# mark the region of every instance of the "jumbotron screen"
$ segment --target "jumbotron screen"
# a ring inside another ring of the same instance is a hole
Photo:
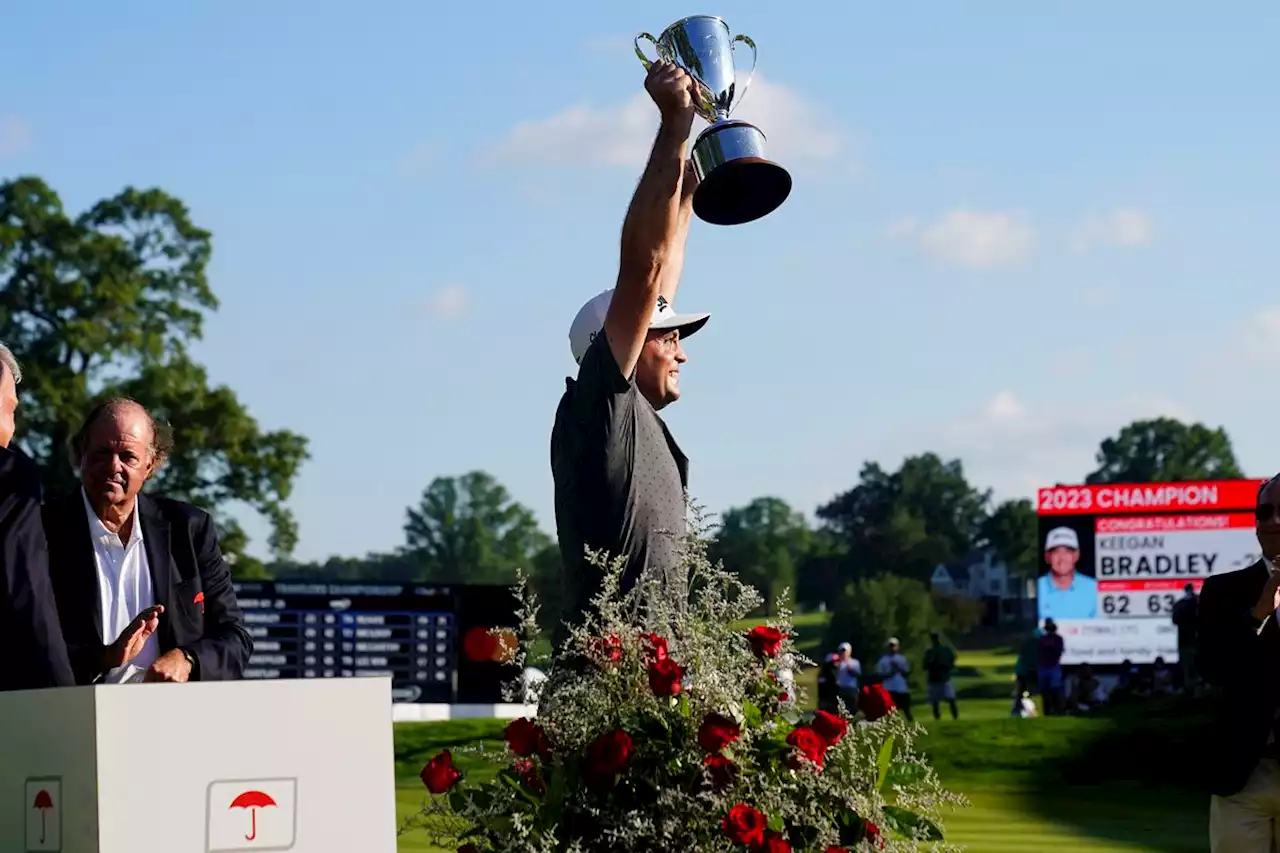
[[[1059,486],[1039,489],[1037,499],[1040,565],[1037,581],[1037,610],[1040,621],[1053,618],[1064,641],[1063,664],[1149,663],[1159,656],[1171,663],[1178,659],[1176,630],[1171,619],[1172,608],[1190,582],[1197,592],[1207,577],[1248,567],[1260,557],[1253,516],[1259,479],[1196,482]]]
[[[316,581],[243,581],[233,584],[255,647],[243,677],[264,679],[392,676],[393,701],[416,703],[502,703],[501,686],[520,674],[508,661],[516,639],[517,602],[511,588],[499,586],[449,586],[343,583]]]

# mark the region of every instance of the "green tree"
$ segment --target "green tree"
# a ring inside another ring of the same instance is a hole
[[[1104,439],[1095,458],[1099,467],[1086,478],[1088,484],[1119,483],[1166,482],[1239,478],[1244,476],[1236,459],[1229,437],[1223,428],[1211,429],[1201,423],[1185,424],[1175,419],[1163,417],[1154,419],[1135,421],[1122,429],[1116,437]]]
[[[894,635],[900,639],[902,652],[912,663],[911,683],[922,684],[919,662],[929,642],[928,633],[939,625],[929,592],[920,580],[885,573],[881,576],[858,579],[851,584],[835,607],[825,640],[824,652],[833,650],[842,642],[849,642],[862,664],[864,673],[872,673],[876,662],[885,651],[888,638]]]
[[[773,613],[779,595],[788,589],[792,602],[796,598],[797,568],[808,552],[810,543],[810,530],[802,514],[795,511],[782,499],[774,497],[759,497],[742,507],[731,508],[724,513],[710,551],[712,560],[722,560],[727,569],[736,573],[742,581],[754,587],[765,599],[765,611]]]
[[[205,274],[211,253],[210,233],[194,225],[181,201],[157,189],[127,189],[75,216],[67,215],[57,194],[37,177],[23,177],[0,184],[0,335],[24,365],[18,444],[41,465],[49,494],[73,488],[76,480],[65,455],[66,441],[96,400],[115,393],[132,396],[174,427],[177,442],[174,454],[151,488],[204,506],[219,517],[236,575],[258,573],[262,564],[241,555],[244,533],[222,510],[234,500],[262,512],[273,526],[269,544],[277,558],[289,554],[298,540],[296,524],[285,506],[298,470],[308,456],[306,439],[289,431],[264,432],[229,388],[210,386],[204,369],[189,358],[188,346],[201,337],[204,318],[218,306]]]
[[[1040,563],[1038,548],[1038,518],[1030,499],[1018,499],[1006,501],[998,505],[980,526],[979,544],[992,548],[1009,568],[1011,573],[1023,576],[1038,574]]]
[[[843,581],[843,567],[847,560],[845,545],[841,538],[827,527],[810,530],[808,550],[798,568],[795,596],[798,606],[808,609],[828,608],[840,597]]]
[[[927,581],[936,565],[964,555],[972,549],[988,513],[990,492],[977,490],[967,480],[959,460],[944,462],[937,454],[929,453],[907,458],[898,471],[889,473],[874,462],[864,465],[858,485],[819,508],[817,515],[847,548],[845,575],[851,579],[870,576],[882,572],[894,572],[922,581]]]
[[[425,490],[418,506],[408,508],[404,528],[406,539],[405,552],[420,561],[424,573],[421,580],[475,583],[509,583],[514,581],[516,568],[521,567],[529,571],[536,555],[550,544],[550,538],[539,529],[532,511],[512,499],[505,488],[486,472],[473,471],[458,477],[436,477]]]

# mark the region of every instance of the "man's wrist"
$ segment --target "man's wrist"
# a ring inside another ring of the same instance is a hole
[[[198,659],[192,651],[185,647],[177,647],[187,661],[190,667],[189,680],[197,680],[199,673]]]
[[[691,118],[677,117],[669,118],[665,116],[661,120],[657,138],[657,145],[678,150],[683,148],[688,139],[692,124]]]

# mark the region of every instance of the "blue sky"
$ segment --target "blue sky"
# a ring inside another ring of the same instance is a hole
[[[196,351],[216,380],[234,388],[264,426],[302,431],[313,447],[291,502],[301,523],[300,558],[362,553],[400,545],[404,510],[435,475],[490,470],[552,530],[548,435],[570,360],[566,329],[580,303],[614,281],[619,226],[656,122],[630,38],[699,10],[719,14],[760,46],[759,74],[738,114],[759,124],[797,183],[790,201],[766,220],[733,229],[695,223],[678,308],[713,311],[712,321],[689,345],[681,399],[667,418],[692,461],[692,492],[713,511],[775,493],[807,512],[853,483],[867,458],[895,467],[905,454],[931,449],[964,459],[973,480],[1009,497],[1088,472],[1098,441],[1135,417],[1168,414],[1227,426],[1251,475],[1280,469],[1273,438],[1280,405],[1272,388],[1280,342],[1280,214],[1279,5],[1267,3],[1124,2],[809,5],[737,1],[702,10],[675,3],[561,4],[558,18],[533,4],[275,3],[24,4],[0,18],[0,176],[34,173],[47,178],[73,212],[129,184],[161,187],[181,197],[215,238],[212,283],[222,302]]]

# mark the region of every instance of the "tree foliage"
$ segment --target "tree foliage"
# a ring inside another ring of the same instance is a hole
[[[929,642],[928,633],[939,626],[931,596],[924,583],[916,579],[888,573],[877,576],[858,579],[852,583],[837,604],[825,640],[825,648],[834,649],[842,642],[849,642],[862,663],[864,673],[870,672],[881,655],[885,653],[887,639],[893,635],[899,638],[903,652],[913,663],[911,680],[920,684],[918,662]]]
[[[1038,573],[1040,563],[1038,540],[1038,518],[1030,499],[1017,499],[1003,502],[996,507],[980,526],[978,544],[994,549],[1007,565],[1012,573],[1026,575]]]
[[[419,561],[424,573],[421,579],[473,583],[506,583],[514,580],[517,567],[529,569],[536,555],[551,544],[549,537],[539,529],[533,511],[511,498],[505,487],[487,472],[473,471],[458,477],[437,477],[426,488],[418,505],[407,509],[404,529],[406,538],[405,551]]]
[[[892,572],[923,581],[928,579],[936,565],[966,554],[972,547],[986,517],[991,492],[974,488],[966,479],[960,460],[943,461],[937,454],[929,453],[907,458],[897,472],[887,472],[875,462],[864,465],[857,485],[818,509],[817,515],[846,546],[848,578],[869,577],[881,572]]]
[[[200,338],[205,317],[219,305],[207,278],[212,236],[192,222],[182,202],[160,190],[128,188],[73,217],[64,210],[58,195],[39,178],[25,177],[0,184],[0,335],[25,366],[17,444],[43,467],[46,490],[56,494],[76,485],[65,455],[66,441],[96,400],[111,393],[131,395],[174,426],[178,444],[153,488],[216,511],[237,500],[263,513],[273,526],[270,545],[277,557],[288,555],[297,541],[297,528],[285,504],[307,451],[306,438],[289,431],[264,432],[229,388],[210,386],[204,369],[189,358],[188,345]],[[243,532],[219,513],[231,553],[243,542]]]
[[[810,530],[802,514],[794,510],[782,499],[775,497],[759,497],[743,507],[731,508],[725,512],[711,550],[712,559],[723,561],[727,569],[737,574],[741,581],[755,588],[761,595],[769,612],[776,606],[777,597],[787,590],[795,597],[798,565],[805,559],[810,547]]]
[[[1154,419],[1135,421],[1122,429],[1117,436],[1103,440],[1095,459],[1099,467],[1085,478],[1088,484],[1119,483],[1166,482],[1239,478],[1244,476],[1234,454],[1230,439],[1223,428],[1211,429],[1201,423],[1185,424],[1175,419],[1163,417]]]

